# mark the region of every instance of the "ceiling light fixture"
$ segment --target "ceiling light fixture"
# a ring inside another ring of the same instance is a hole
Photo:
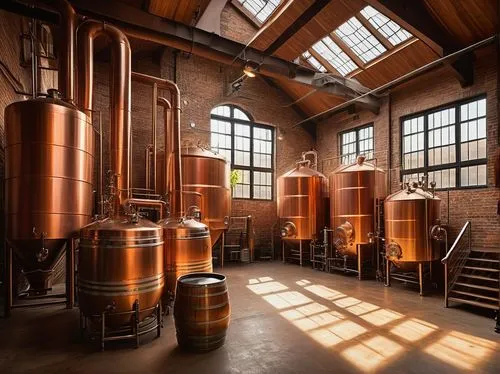
[[[254,78],[255,77],[260,65],[256,63],[249,60],[250,61],[247,61],[243,70],[244,74],[249,77],[252,78]]]

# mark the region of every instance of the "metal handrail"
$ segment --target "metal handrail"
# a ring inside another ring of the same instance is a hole
[[[450,249],[446,254],[446,255],[441,261],[445,267],[444,273],[445,275],[445,307],[448,307],[448,296],[460,274],[468,258],[471,251],[471,240],[472,236],[471,227],[471,222],[467,221],[462,228]],[[465,236],[466,231],[467,233],[467,242],[465,248],[461,245]]]

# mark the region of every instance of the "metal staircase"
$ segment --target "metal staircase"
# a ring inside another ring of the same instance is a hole
[[[475,250],[471,250],[470,245],[470,241],[471,229],[470,222],[467,222],[460,233],[455,242],[442,261],[445,266],[445,306],[448,307],[450,301],[463,304],[467,304],[479,307],[498,311],[500,303],[500,252],[491,252]]]

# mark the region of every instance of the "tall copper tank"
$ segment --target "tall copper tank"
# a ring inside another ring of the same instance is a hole
[[[299,162],[295,168],[287,172],[278,178],[277,184],[278,194],[278,214],[280,223],[281,237],[286,240],[310,240],[318,237],[320,232],[325,226],[326,215],[325,210],[327,202],[327,178],[321,173],[309,166],[308,162]]]
[[[42,290],[49,288],[53,264],[60,252],[65,241],[91,220],[93,199],[94,132],[87,116],[72,105],[59,99],[55,91],[50,90],[49,97],[17,102],[10,105],[5,110],[6,152],[6,188],[7,238],[15,250],[23,271],[30,283],[31,289]]]
[[[196,205],[200,207],[202,220],[210,229],[211,241],[213,246],[217,242],[221,235],[228,227],[231,210],[230,170],[230,166],[227,162],[224,157],[199,146],[190,146],[186,147],[182,147],[181,154],[182,169],[183,173],[182,178],[182,183],[183,191],[189,191],[201,194],[201,198],[195,194],[184,193],[183,202],[185,207]],[[162,189],[160,193],[165,194],[165,188],[166,184],[163,170],[165,159],[164,153],[158,153],[157,160],[158,182]]]
[[[354,164],[341,166],[329,175],[330,199],[330,224],[334,231],[333,243],[337,251],[344,255],[356,256],[358,244],[368,244],[375,233],[376,227],[376,212],[375,205],[377,199],[383,199],[387,195],[386,180],[386,174],[382,169],[376,168],[373,164],[365,162],[365,157],[359,156]]]
[[[99,315],[106,310],[119,313],[132,310],[135,300],[139,301],[140,311],[154,307],[160,300],[164,288],[163,251],[163,231],[161,227],[147,220],[133,215],[102,219],[81,229],[80,242],[78,287],[80,308],[84,315],[88,316]],[[107,319],[109,324],[124,324],[130,321],[131,315],[117,316]],[[141,312],[140,318],[146,318],[150,313]]]
[[[440,259],[440,253],[439,246],[434,244],[430,234],[430,230],[434,225],[439,223],[440,215],[440,208],[441,200],[421,185],[414,185],[406,188],[389,196],[384,203],[385,225],[386,255],[387,259],[395,263],[413,263],[433,261]]]
[[[185,217],[179,218],[170,218],[160,221],[159,224],[164,229],[165,250],[166,290],[172,294],[175,293],[176,282],[179,276],[195,272],[212,272],[212,257],[210,233],[208,227],[204,224],[193,219]]]

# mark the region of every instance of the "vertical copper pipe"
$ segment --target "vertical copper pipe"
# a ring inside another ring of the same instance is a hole
[[[148,192],[149,192],[150,188],[150,173],[151,167],[150,156],[151,154],[150,145],[147,145],[145,148],[145,176],[146,182],[145,187]]]
[[[171,171],[171,155],[173,151],[173,137],[171,136],[172,132],[171,110],[171,106],[170,102],[166,99],[162,97],[158,97],[157,101],[157,105],[162,106],[164,110],[164,180],[165,178],[164,185],[159,188],[160,193],[168,193],[171,189],[171,178],[168,176],[171,176],[170,169]]]
[[[158,90],[157,83],[154,82],[152,92],[152,144],[153,150],[152,148],[153,166],[152,170],[153,176],[153,193],[157,195],[157,135],[157,106],[156,108],[158,94]]]
[[[114,210],[117,214],[122,203],[130,197],[130,127],[131,105],[131,67],[130,46],[127,38],[120,30],[115,27],[95,21],[86,21],[80,27],[78,34],[78,99],[80,107],[90,116],[93,105],[92,99],[93,81],[93,63],[94,39],[100,36],[107,36],[111,42],[110,84],[111,96],[111,108],[110,159],[111,171],[117,175],[116,187],[118,192],[115,199]]]
[[[76,14],[74,10],[67,0],[54,0],[56,9],[57,9],[60,15],[60,27],[58,41],[59,64],[58,75],[58,86],[63,98],[69,102],[74,104],[75,86],[75,78],[73,69],[75,65],[75,53],[74,48],[75,42],[76,20]]]
[[[165,136],[171,136],[173,143],[173,151],[172,155],[173,160],[172,165],[172,189],[168,192],[172,192],[172,197],[171,210],[174,216],[181,216],[184,214],[182,194],[182,175],[181,164],[180,129],[181,100],[180,95],[180,91],[178,87],[174,82],[167,80],[135,72],[132,72],[132,78],[135,80],[151,84],[156,83],[159,88],[169,90],[172,96],[172,103],[173,125],[170,134]]]

